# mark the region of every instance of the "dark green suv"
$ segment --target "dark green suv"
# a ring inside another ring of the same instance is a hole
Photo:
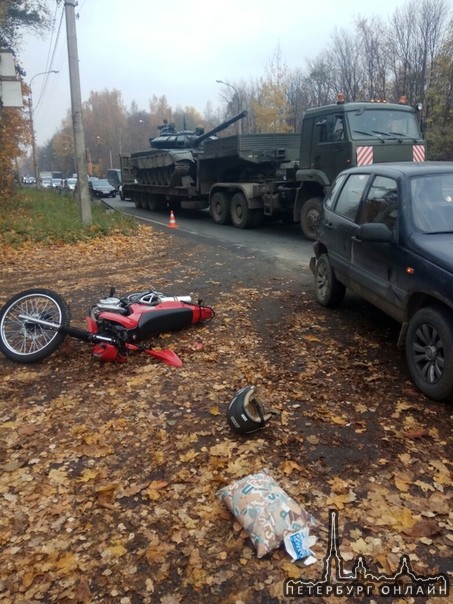
[[[398,345],[405,345],[407,363],[411,377],[422,392],[434,400],[453,400],[453,163],[447,162],[401,163],[377,164],[349,169],[339,174],[329,195],[324,202],[314,246],[315,256],[311,261],[311,268],[314,274],[317,300],[323,305],[332,307],[341,304],[347,288],[363,297],[402,324]]]

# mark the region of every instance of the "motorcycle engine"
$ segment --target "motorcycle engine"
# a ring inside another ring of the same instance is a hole
[[[121,314],[127,314],[127,309],[119,298],[115,297],[107,297],[99,300],[91,309],[90,315],[96,320],[99,314],[104,311],[115,312]]]

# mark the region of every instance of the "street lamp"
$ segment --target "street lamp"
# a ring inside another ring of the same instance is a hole
[[[216,83],[225,85],[226,86],[232,88],[235,93],[237,101],[237,109],[238,115],[240,112],[240,97],[238,91],[233,85],[221,80],[216,80]],[[237,127],[238,135],[242,134],[241,133],[241,120],[237,120]]]
[[[59,70],[51,70],[49,71],[39,72],[32,77],[29,84],[30,91],[29,98],[29,107],[30,123],[32,138],[33,165],[34,166],[35,184],[37,189],[41,188],[40,187],[39,178],[39,172],[37,156],[36,149],[36,142],[33,118],[32,90],[32,83],[35,78],[39,76],[44,75],[51,73],[59,73]]]

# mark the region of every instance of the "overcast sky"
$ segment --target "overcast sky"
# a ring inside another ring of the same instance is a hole
[[[139,109],[146,110],[153,95],[166,96],[171,106],[192,106],[203,112],[209,100],[216,106],[221,103],[222,86],[216,83],[217,79],[233,83],[252,79],[265,74],[266,67],[279,47],[283,62],[290,68],[305,68],[307,59],[312,59],[328,47],[336,28],[352,28],[356,16],[369,17],[378,15],[386,19],[394,13],[395,9],[406,5],[406,0],[382,0],[373,3],[362,0],[315,0],[309,3],[301,0],[123,0],[79,0],[76,10],[80,17],[76,21],[82,100],[87,101],[91,91],[120,89],[126,107],[136,100]],[[26,81],[33,79],[34,122],[38,145],[46,143],[59,128],[70,107],[70,98],[64,2],[47,1],[55,20],[54,30],[43,39],[26,34],[19,59],[27,74]],[[56,68],[60,73],[33,78],[37,73]]]

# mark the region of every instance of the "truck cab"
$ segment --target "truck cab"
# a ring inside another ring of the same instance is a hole
[[[344,102],[341,94],[337,103],[307,110],[304,116],[301,135],[300,162],[295,179],[301,184],[294,208],[294,220],[301,223],[302,230],[307,238],[314,239],[317,221],[322,201],[339,172],[350,167],[401,161],[425,161],[426,150],[415,108],[403,103],[365,102]]]

